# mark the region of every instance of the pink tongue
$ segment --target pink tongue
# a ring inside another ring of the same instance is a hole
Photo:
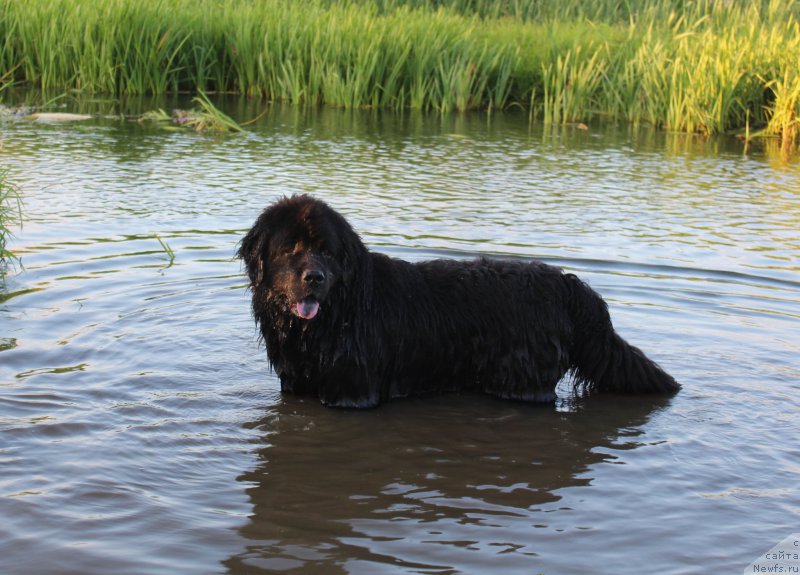
[[[305,299],[296,303],[293,309],[294,313],[301,318],[309,320],[315,317],[319,310],[319,304],[316,300],[310,299]]]

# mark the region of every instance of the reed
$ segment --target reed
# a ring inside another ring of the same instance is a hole
[[[768,86],[774,96],[774,102],[768,113],[768,124],[761,134],[780,138],[782,151],[787,152],[798,144],[798,135],[800,135],[800,70],[791,71],[786,70],[782,79],[771,81]]]
[[[243,127],[215,106],[204,92],[200,92],[193,100],[200,107],[188,110],[182,109],[175,109],[170,115],[162,109],[147,111],[136,119],[140,123],[154,122],[159,123],[168,123],[193,129],[198,132],[206,133],[211,132],[219,134],[231,132],[244,132]]]
[[[204,92],[200,92],[198,96],[193,99],[200,107],[199,111],[195,111],[193,115],[195,118],[191,125],[197,131],[202,132],[206,131],[225,132],[242,132],[245,130],[235,121],[216,107],[212,103]]]
[[[543,88],[543,105],[544,120],[545,124],[554,124],[575,122],[590,114],[592,110],[597,108],[594,97],[608,67],[607,45],[592,51],[591,56],[585,57],[581,45],[562,54],[555,55],[555,60],[542,66]]]
[[[456,111],[522,106],[554,124],[589,120],[597,116],[656,125],[668,130],[716,134],[743,128],[748,122],[790,142],[797,142],[797,63],[800,59],[799,1],[775,0],[743,2],[652,0],[310,0],[299,2],[291,0],[107,0],[93,4],[75,0],[0,0],[0,83],[16,83],[47,90],[74,89],[89,93],[133,94],[175,92],[232,92],[303,105]]]
[[[0,168],[0,278],[4,277],[8,264],[13,262],[18,261],[15,255],[7,249],[7,243],[11,236],[10,226],[21,221],[21,201],[17,190],[8,177],[9,172],[7,168]]]
[[[159,243],[168,260],[168,264],[163,268],[166,269],[174,265],[175,258],[175,254],[174,250],[170,247],[168,243],[163,240],[157,233],[155,237]]]

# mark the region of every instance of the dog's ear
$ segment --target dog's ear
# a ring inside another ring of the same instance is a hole
[[[365,302],[371,301],[372,283],[372,264],[369,253],[359,236],[348,225],[339,238],[342,242],[340,256],[342,282],[349,290],[358,289]]]
[[[256,287],[262,283],[266,269],[265,254],[267,232],[263,225],[259,222],[257,222],[249,231],[241,241],[237,251],[236,256],[244,261],[250,281],[252,287]]]

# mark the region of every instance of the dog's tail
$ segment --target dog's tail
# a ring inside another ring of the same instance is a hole
[[[590,390],[626,393],[676,393],[681,386],[669,375],[639,349],[629,344],[614,330],[606,304],[602,297],[574,275],[565,274],[570,296],[568,305],[573,327],[573,342],[571,353],[575,384]]]

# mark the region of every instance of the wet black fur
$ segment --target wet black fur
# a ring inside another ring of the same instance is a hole
[[[471,261],[435,260],[413,264],[369,251],[346,220],[326,204],[305,194],[282,199],[264,210],[239,246],[238,256],[244,260],[252,292],[252,308],[271,362],[280,379],[282,391],[316,396],[327,405],[346,407],[371,407],[391,398],[455,390],[482,391],[499,397],[547,403],[556,399],[555,387],[569,371],[577,384],[589,390],[634,393],[671,393],[680,389],[675,380],[614,331],[604,299],[575,276],[543,262],[477,259]],[[319,302],[319,313],[308,321],[291,312],[300,300]]]

